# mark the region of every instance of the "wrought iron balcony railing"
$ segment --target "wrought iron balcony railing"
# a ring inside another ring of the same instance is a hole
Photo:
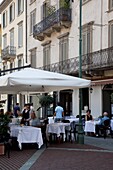
[[[107,69],[108,69],[108,70],[113,68],[113,47],[109,47],[111,48],[108,48],[101,50],[88,54],[82,56],[82,70],[83,72],[88,71],[99,71],[99,70],[101,71]],[[47,70],[55,72],[60,72],[66,74],[77,74],[79,69],[79,57],[75,57],[73,58],[56,63],[48,65],[41,67],[40,68],[40,69]]]
[[[2,59],[7,59],[14,58],[16,55],[16,47],[12,46],[8,46],[2,50],[2,54],[1,55]]]
[[[56,24],[57,24],[61,22],[69,22],[67,21],[71,22],[71,9],[69,8],[67,9],[63,7],[57,10],[47,17],[33,27],[33,36],[35,39],[35,36],[38,37],[36,36],[42,33],[48,29],[49,28],[50,28]]]

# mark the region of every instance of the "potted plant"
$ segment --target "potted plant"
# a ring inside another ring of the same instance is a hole
[[[43,107],[45,111],[45,116],[46,114],[47,107],[48,107],[52,104],[54,100],[52,96],[50,95],[41,95],[39,98],[39,102],[41,106],[42,107]]]
[[[3,154],[4,154],[4,144],[9,140],[10,134],[8,133],[9,129],[9,126],[8,125],[10,121],[9,117],[5,114],[0,114],[0,155]]]

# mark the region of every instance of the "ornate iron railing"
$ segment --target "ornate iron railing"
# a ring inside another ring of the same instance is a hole
[[[66,9],[63,7],[54,12],[50,15],[37,24],[33,27],[33,36],[38,35],[41,33],[42,33],[47,29],[55,25],[56,24],[57,24],[61,21],[71,21],[71,9],[69,8],[70,9]]]
[[[101,50],[88,54],[82,56],[82,71],[91,71],[108,69],[113,68],[113,47],[109,47],[111,48],[108,48]],[[40,69],[47,70],[55,72],[60,72],[66,74],[74,74],[78,73],[79,67],[79,57],[73,57],[75,58],[71,58],[67,60],[66,60],[56,63],[48,65],[41,67],[40,68]]]
[[[16,47],[12,46],[8,46],[2,50],[2,56],[1,54],[2,58],[13,56],[16,56]]]

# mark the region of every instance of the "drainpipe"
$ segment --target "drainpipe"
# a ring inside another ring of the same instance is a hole
[[[25,44],[26,42],[26,47],[25,51],[26,59],[25,57],[26,64],[28,62],[27,55],[27,0],[25,2],[25,26],[26,36],[26,40]]]

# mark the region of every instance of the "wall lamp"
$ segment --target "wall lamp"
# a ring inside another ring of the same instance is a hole
[[[91,86],[89,90],[90,90],[90,94],[91,93],[93,92],[93,88]]]

